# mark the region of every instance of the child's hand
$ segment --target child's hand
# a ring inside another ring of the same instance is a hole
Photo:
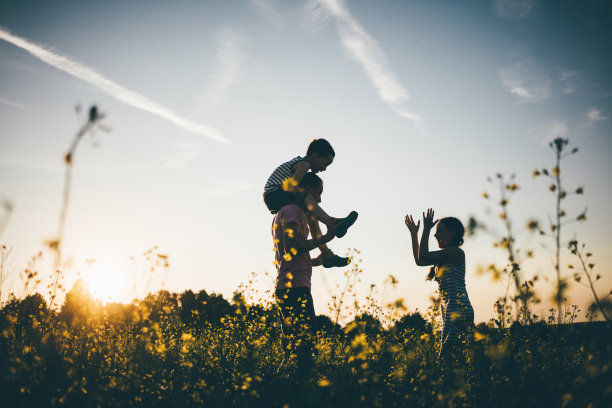
[[[406,215],[405,219],[405,223],[409,230],[411,234],[416,234],[418,231],[420,227],[420,219],[417,224],[414,221],[412,216],[410,215]]]
[[[432,226],[435,226],[439,220],[433,220],[434,218],[434,210],[430,208],[430,209],[427,210],[427,213],[423,213],[424,229],[430,229],[434,227]]]

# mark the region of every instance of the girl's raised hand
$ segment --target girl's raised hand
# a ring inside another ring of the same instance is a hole
[[[432,226],[435,226],[439,220],[434,220],[434,210],[430,208],[431,209],[428,209],[426,213],[423,213],[423,221],[424,229],[430,229],[434,227]]]
[[[419,229],[420,225],[420,219],[417,224],[414,221],[412,216],[410,215],[406,215],[405,219],[405,223],[411,233],[417,233]]]

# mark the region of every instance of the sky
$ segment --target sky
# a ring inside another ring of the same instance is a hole
[[[356,247],[362,271],[357,291],[362,301],[374,283],[376,300],[383,305],[401,298],[410,311],[427,309],[436,284],[424,280],[428,269],[414,266],[404,216],[433,208],[439,216],[458,216],[465,224],[471,215],[486,222],[492,231],[501,229],[495,203],[482,198],[484,190],[494,197],[496,189],[486,178],[514,174],[520,189],[513,194],[509,209],[520,247],[535,254],[523,264],[524,278],[538,274],[539,314],[547,314],[554,277],[549,240],[523,231],[527,220],[538,219],[545,227],[554,211],[554,198],[545,179],[531,177],[534,169],[554,166],[554,155],[547,143],[557,137],[568,138],[580,151],[563,159],[562,178],[569,192],[583,185],[584,195],[569,195],[564,206],[570,220],[588,208],[586,222],[565,224],[562,240],[579,239],[594,255],[595,271],[602,275],[595,288],[604,296],[612,287],[610,188],[612,141],[610,119],[612,115],[612,7],[605,1],[582,2],[531,0],[462,1],[282,0],[102,2],[3,1],[0,16],[0,200],[11,205],[0,211],[0,242],[10,250],[3,266],[2,300],[23,290],[22,271],[34,267],[43,279],[37,289],[44,293],[54,258],[43,243],[57,235],[64,177],[63,158],[92,104],[104,113],[103,127],[84,137],[73,157],[73,180],[63,242],[65,287],[69,288],[79,276],[88,279],[104,299],[126,301],[162,287],[174,291],[203,289],[230,297],[240,284],[252,285],[258,296],[272,288],[275,274],[270,215],[262,202],[263,185],[276,166],[304,152],[312,138],[328,138],[337,153],[334,162],[324,173],[323,209],[339,218],[356,209],[360,218],[344,238],[331,241],[329,247],[341,255]],[[504,266],[504,253],[492,246],[493,236],[483,233],[466,239],[467,287],[478,323],[494,317],[493,302],[506,291],[503,283],[476,272],[493,261]],[[313,294],[317,313],[327,313],[327,304],[350,268],[318,269],[313,270]],[[593,297],[585,285],[571,284],[568,303],[580,305],[582,318]],[[145,251],[154,248],[168,259],[167,269],[155,254],[149,261]],[[391,274],[400,282],[394,288],[384,283]],[[562,264],[578,264],[565,250]],[[42,260],[31,260],[41,250]]]

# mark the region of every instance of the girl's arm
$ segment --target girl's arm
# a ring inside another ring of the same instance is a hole
[[[455,263],[463,252],[459,247],[451,247],[436,251],[429,251],[428,245],[430,232],[433,227],[437,224],[438,220],[433,221],[434,215],[434,211],[431,209],[427,209],[427,214],[423,213],[424,226],[419,251],[419,259],[427,265],[439,264],[444,264],[450,262]]]
[[[406,215],[405,220],[406,225],[409,230],[411,235],[413,255],[415,262],[418,266],[423,266],[432,265],[422,261],[419,257],[419,249],[418,232],[420,225],[420,221],[417,223],[415,223],[411,215]]]

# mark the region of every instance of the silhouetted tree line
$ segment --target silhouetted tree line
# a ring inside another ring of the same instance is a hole
[[[81,325],[100,318],[111,324],[124,326],[144,320],[151,322],[159,322],[165,319],[171,319],[190,327],[209,325],[213,327],[221,326],[226,318],[232,318],[236,321],[256,320],[262,322],[272,330],[274,325],[279,322],[280,315],[276,305],[266,306],[259,304],[249,306],[241,292],[236,292],[229,302],[221,294],[209,293],[204,289],[197,292],[187,290],[179,294],[163,290],[149,294],[142,300],[135,299],[131,304],[115,303],[103,303],[93,298],[85,282],[78,280],[66,295],[65,300],[58,312],[51,310],[44,297],[37,292],[22,299],[13,298],[6,302],[0,310],[0,326],[8,317],[15,318],[27,327],[32,318],[38,319],[53,317],[71,325]],[[369,314],[362,314],[355,317],[354,321],[347,324],[345,329],[325,315],[316,315],[316,328],[331,334],[344,335],[351,337],[357,334],[377,335],[385,331],[379,319]],[[389,330],[396,331],[413,330],[424,333],[432,333],[432,326],[417,312],[403,316],[391,326]]]

